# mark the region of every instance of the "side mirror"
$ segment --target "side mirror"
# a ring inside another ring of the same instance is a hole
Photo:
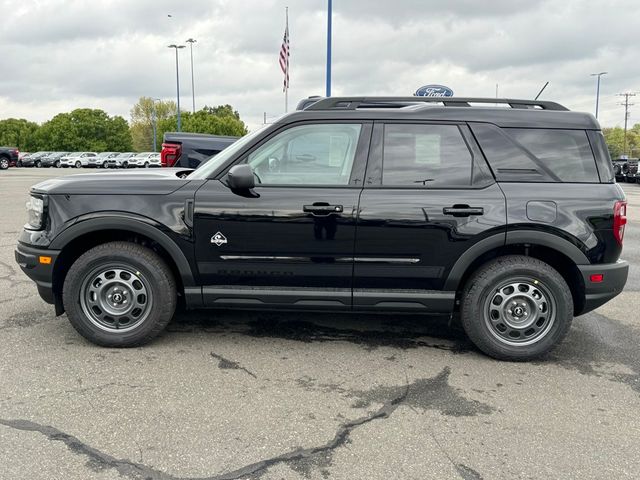
[[[248,164],[240,164],[232,167],[227,174],[228,186],[234,190],[247,190],[255,188],[255,180],[253,171]]]

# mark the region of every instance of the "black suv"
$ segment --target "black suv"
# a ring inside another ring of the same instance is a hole
[[[611,161],[597,121],[589,114],[571,112],[554,102],[462,98],[395,97],[389,98],[329,98],[304,101],[303,108],[242,138],[194,171],[178,169],[85,174],[48,180],[32,187],[28,222],[20,236],[15,259],[37,284],[40,295],[68,318],[79,333],[98,345],[126,347],[147,343],[167,326],[179,301],[187,308],[239,308],[458,314],[468,336],[484,352],[499,359],[526,360],[546,354],[566,336],[574,316],[595,309],[620,293],[627,279],[628,264],[620,260],[626,217],[625,195],[614,179]]]

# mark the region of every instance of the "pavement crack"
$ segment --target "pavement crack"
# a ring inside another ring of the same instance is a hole
[[[350,435],[356,428],[376,420],[389,418],[393,413],[405,400],[410,392],[408,386],[403,394],[386,403],[372,414],[341,424],[332,439],[323,445],[304,449],[299,448],[277,456],[247,465],[232,471],[207,477],[177,477],[137,462],[113,457],[83,442],[79,439],[56,428],[21,419],[12,420],[0,419],[0,424],[16,430],[40,433],[52,441],[59,441],[65,444],[68,449],[74,453],[88,457],[88,466],[95,470],[114,469],[121,475],[136,479],[141,478],[157,480],[236,480],[249,477],[259,478],[271,467],[278,464],[286,464],[293,467],[298,463],[328,456],[336,449],[347,443]]]
[[[239,362],[235,362],[213,352],[211,352],[211,356],[218,361],[218,368],[223,369],[232,369],[241,370],[253,377],[257,379],[256,375],[245,367],[241,366]]]

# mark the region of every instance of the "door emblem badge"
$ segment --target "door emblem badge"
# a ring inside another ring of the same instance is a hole
[[[211,238],[211,243],[214,244],[219,247],[220,246],[227,243],[227,238],[220,232],[216,232]]]

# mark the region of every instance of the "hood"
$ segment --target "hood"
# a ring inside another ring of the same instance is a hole
[[[73,194],[92,195],[130,195],[134,194],[145,195],[160,195],[172,193],[184,185],[189,180],[181,177],[191,172],[191,169],[177,168],[163,168],[159,169],[147,169],[136,171],[110,171],[71,175],[49,179],[31,187],[31,192],[55,195]]]

